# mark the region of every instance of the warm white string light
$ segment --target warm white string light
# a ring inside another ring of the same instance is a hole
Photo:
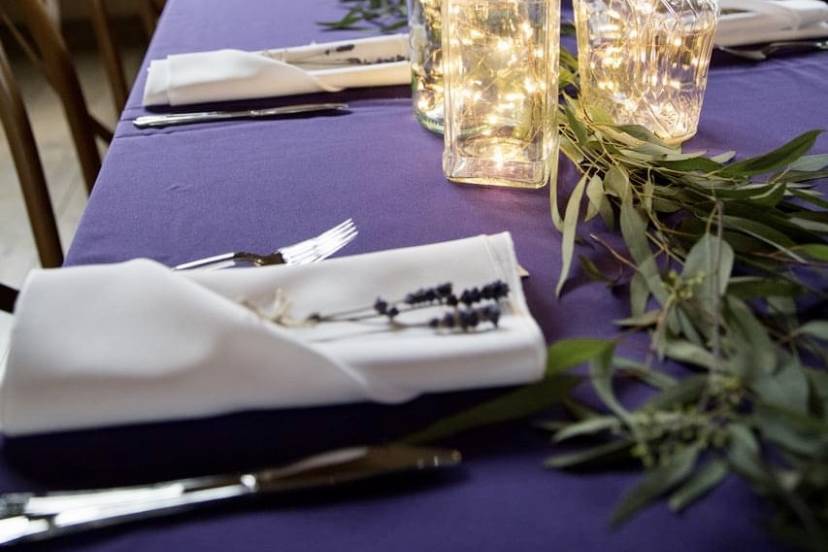
[[[579,63],[582,68],[581,83],[581,98],[588,110],[599,111],[608,116],[617,124],[636,124],[644,126],[666,141],[676,143],[692,137],[696,132],[705,88],[718,11],[716,0],[575,0],[578,37]]]
[[[557,0],[444,0],[445,4],[443,27],[443,45],[446,99],[446,147],[444,157],[444,169],[449,179],[462,182],[523,187],[544,186],[557,160],[557,136],[555,124],[559,35],[559,7]]]

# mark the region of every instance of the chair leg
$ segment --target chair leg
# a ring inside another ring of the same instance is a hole
[[[150,40],[154,34],[160,12],[159,7],[153,0],[140,0],[139,5],[139,13],[147,36]]]
[[[45,177],[30,123],[18,88],[15,81],[5,52],[0,44],[0,119],[4,128],[23,194],[26,207],[42,266],[47,267],[57,267],[63,264],[63,254],[59,234]]]
[[[121,57],[117,49],[109,23],[108,13],[104,0],[89,0],[91,18],[97,42],[103,61],[111,89],[116,115],[120,115],[127,101],[128,91]]]

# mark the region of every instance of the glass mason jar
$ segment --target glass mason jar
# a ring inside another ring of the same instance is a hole
[[[446,107],[443,164],[445,176],[455,182],[528,188],[540,188],[557,173],[558,139],[556,120],[558,91],[557,82],[559,51],[559,0],[443,0],[443,36],[445,103]]]
[[[713,40],[718,17],[718,0],[574,0],[581,85],[580,95],[588,114],[602,114],[617,124],[634,124],[643,126],[668,143],[681,143],[696,134],[706,84]]]
[[[443,0],[407,0],[411,65],[412,69],[412,91],[414,110],[417,119],[426,128],[437,133],[443,133],[444,113],[441,28],[442,24],[441,7]]]

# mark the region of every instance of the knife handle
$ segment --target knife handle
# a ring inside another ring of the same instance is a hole
[[[138,128],[152,128],[201,122],[230,119],[248,116],[248,112],[240,111],[215,111],[211,112],[204,112],[169,114],[165,114],[142,116],[135,119],[132,123]]]

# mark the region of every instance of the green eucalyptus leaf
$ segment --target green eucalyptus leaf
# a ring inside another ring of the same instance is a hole
[[[788,220],[792,223],[805,230],[816,233],[823,234],[828,233],[828,221],[820,220],[813,215],[821,215],[821,213],[814,213],[798,212],[795,216],[791,216]]]
[[[645,223],[628,198],[621,205],[620,225],[623,237],[629,251],[638,266],[638,271],[643,277],[650,291],[662,305],[667,302],[667,294],[654,257],[649,247]]]
[[[795,247],[796,243],[785,234],[769,226],[755,221],[737,217],[726,215],[722,218],[726,227],[742,232],[775,248],[795,260],[804,262],[803,258],[792,251],[790,248]]]
[[[582,198],[588,177],[585,174],[579,181],[572,192],[568,201],[563,221],[563,232],[561,249],[562,265],[556,290],[556,295],[559,296],[568,277],[571,264],[574,253],[574,245],[579,212]]]
[[[572,161],[575,165],[579,165],[584,159],[583,155],[569,138],[565,136],[560,136],[560,148],[564,155]],[[553,188],[557,188],[557,179],[553,179],[552,182]],[[553,201],[557,201],[553,194]],[[557,212],[556,208],[553,212]]]
[[[725,319],[730,327],[730,331],[723,340],[731,351],[729,367],[737,376],[746,381],[751,381],[756,377],[763,377],[774,372],[777,364],[776,351],[773,343],[768,334],[767,330],[756,317],[746,303],[734,297],[727,297],[725,303]]]
[[[662,311],[657,309],[653,309],[642,314],[615,321],[615,324],[622,326],[648,327],[656,324],[661,315]]]
[[[614,367],[612,360],[614,347],[609,347],[592,359],[590,365],[590,375],[592,379],[592,383],[595,390],[606,406],[615,414],[625,420],[629,420],[629,412],[621,404],[616,397],[614,392],[612,383]]]
[[[762,482],[766,478],[767,473],[759,454],[759,444],[752,430],[746,424],[736,423],[727,427],[728,438],[727,459],[731,468],[755,483]]]
[[[682,510],[698,499],[712,490],[728,476],[729,470],[727,462],[720,459],[714,459],[707,463],[699,470],[692,477],[674,493],[670,496],[669,505],[672,510],[677,512]]]
[[[676,171],[688,172],[709,173],[721,170],[725,165],[717,162],[712,159],[700,156],[690,157],[683,159],[677,158],[678,156],[674,155],[672,156],[667,156],[662,160],[656,160],[658,166],[664,167]]]
[[[806,244],[795,247],[795,251],[803,253],[812,259],[822,262],[828,262],[828,244]]]
[[[828,201],[822,198],[818,192],[811,190],[797,190],[789,188],[790,193],[794,196],[805,201],[813,204],[825,209],[828,209]]]
[[[593,434],[615,429],[621,428],[621,422],[616,416],[601,416],[586,419],[570,424],[556,433],[554,437],[554,441],[559,442],[575,437]]]
[[[651,398],[641,406],[640,410],[647,411],[667,410],[688,404],[697,401],[707,387],[708,383],[706,375],[694,375],[683,378],[676,384],[663,390],[661,393]]]
[[[703,347],[688,341],[678,340],[668,340],[666,348],[665,355],[675,360],[718,371],[720,363],[713,354]]]
[[[803,156],[814,144],[821,131],[813,130],[800,135],[781,147],[766,154],[760,156],[747,159],[729,165],[720,172],[723,176],[748,176],[765,173],[777,168],[788,165]]]
[[[558,341],[548,348],[547,355],[546,375],[550,376],[562,373],[594,359],[608,351],[612,352],[615,343],[611,340],[587,338],[571,338]]]
[[[595,217],[603,208],[605,201],[602,179],[595,174],[589,181],[586,188],[586,193],[588,200],[588,205],[584,220],[588,221]]]
[[[577,139],[578,143],[585,144],[588,142],[588,136],[586,128],[578,118],[574,111],[570,100],[564,103],[563,108],[568,122]]]
[[[636,272],[633,276],[630,282],[630,294],[631,312],[633,317],[640,316],[644,313],[650,296],[649,287],[645,278],[640,272]]]
[[[828,178],[828,170],[822,170],[820,171],[786,171],[773,178],[774,181],[784,182],[790,185],[801,185],[804,183],[822,179]]]
[[[662,146],[663,147],[668,147],[664,142],[644,126],[638,125],[618,125],[616,128],[620,131],[640,141],[646,142]],[[675,148],[667,148],[674,151],[675,151]]]
[[[762,373],[751,383],[751,387],[761,401],[766,404],[782,406],[798,413],[805,414],[808,408],[809,390],[808,379],[799,362],[795,357],[790,357],[784,361],[774,373]]]
[[[617,525],[629,519],[638,511],[683,481],[691,474],[699,452],[696,447],[690,446],[680,451],[667,463],[647,473],[641,481],[625,495],[613,513],[611,521],[613,525]]]
[[[818,339],[828,341],[828,320],[814,320],[805,324],[798,329],[796,333],[800,335],[804,335],[817,338]]]
[[[828,154],[818,154],[814,155],[808,155],[800,157],[800,158],[788,165],[787,170],[802,171],[812,172],[815,171],[819,171],[828,167]]]
[[[631,195],[631,188],[628,173],[623,169],[617,165],[613,165],[608,170],[604,178],[604,182],[606,187],[607,193],[611,194],[618,198],[623,200]]]
[[[736,153],[735,151],[727,151],[709,158],[713,161],[722,164],[727,163],[735,157]]]
[[[621,357],[617,357],[613,360],[617,370],[623,375],[631,376],[656,389],[663,390],[677,385],[678,381],[673,377],[661,371],[656,370],[642,363]]]
[[[565,469],[587,464],[620,456],[627,457],[632,446],[631,441],[621,440],[606,443],[593,447],[579,450],[575,452],[561,454],[550,457],[545,461],[544,466],[548,468]]]
[[[734,252],[728,243],[710,234],[705,234],[691,249],[686,258],[682,272],[682,276],[688,279],[698,278],[702,281],[698,287],[701,294],[701,300],[709,310],[713,311],[713,297],[723,295],[726,291],[734,263]]]
[[[408,443],[423,443],[436,441],[474,428],[528,417],[541,412],[560,401],[578,383],[579,378],[562,374],[546,378],[535,384],[529,385],[467,410],[440,420],[425,429],[404,437],[401,441]]]
[[[741,300],[773,296],[792,297],[799,295],[802,291],[802,287],[791,281],[776,278],[772,278],[753,276],[732,277],[729,282],[727,291],[731,295]]]
[[[828,462],[828,421],[809,416],[781,406],[761,403],[755,408],[756,428],[765,438],[781,446],[792,453],[818,458]]]
[[[808,378],[812,395],[812,404],[817,404],[817,411],[823,420],[828,420],[828,372],[823,370],[805,369],[805,372]]]

